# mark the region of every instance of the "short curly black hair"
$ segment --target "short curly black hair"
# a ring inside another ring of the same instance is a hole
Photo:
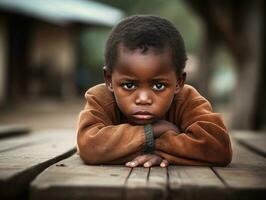
[[[172,23],[168,20],[164,18],[158,16],[146,15],[135,15],[126,18],[116,25],[112,30],[106,43],[105,50],[105,64],[107,68],[112,72],[118,55],[118,49],[120,44],[132,51],[138,49],[140,49],[143,54],[148,51],[150,47],[161,50],[161,49],[168,48],[172,54],[173,62],[176,67],[176,72],[178,76],[183,72],[187,58],[185,48],[184,41],[181,35]]]

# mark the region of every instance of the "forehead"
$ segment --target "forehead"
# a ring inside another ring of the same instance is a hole
[[[154,77],[161,76],[169,76],[169,73],[175,74],[175,68],[173,64],[171,53],[169,49],[159,50],[154,48],[150,48],[143,53],[141,49],[131,50],[127,49],[126,47],[120,46],[118,49],[118,55],[116,63],[113,70],[114,73],[119,73],[120,75],[131,76],[132,78],[145,79],[150,79]]]

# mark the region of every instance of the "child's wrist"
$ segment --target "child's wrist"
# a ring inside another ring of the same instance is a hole
[[[152,153],[153,153],[154,149],[154,141],[153,130],[151,124],[147,124],[145,125],[144,126],[145,141],[144,152],[145,154]]]
[[[178,127],[174,124],[165,120],[160,120],[152,124],[154,138],[158,138],[159,137],[167,131],[170,130],[177,132],[175,133],[180,133],[180,131]]]
[[[157,138],[161,136],[162,133],[166,131],[165,128],[164,124],[165,122],[164,120],[160,120],[152,124],[153,135],[155,139],[156,138]]]

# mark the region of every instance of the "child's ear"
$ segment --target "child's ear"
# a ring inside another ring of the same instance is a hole
[[[186,72],[184,72],[177,78],[176,87],[175,94],[179,93],[182,88],[183,88],[186,78]]]
[[[112,75],[109,69],[105,66],[103,67],[104,77],[104,78],[106,86],[110,92],[113,92],[114,91],[112,85]]]

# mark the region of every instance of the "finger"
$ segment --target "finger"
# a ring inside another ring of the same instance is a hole
[[[164,158],[160,164],[160,167],[167,167],[169,164],[170,163],[166,160]]]
[[[138,165],[139,164],[135,161],[133,160],[131,161],[126,163],[125,165],[129,167],[134,167]]]
[[[130,167],[130,165],[132,161],[128,161],[130,162],[125,163],[125,166]]]
[[[144,154],[146,155],[137,156],[139,157],[135,158],[134,163],[135,161],[138,165],[142,165],[146,162],[150,160],[153,156],[152,154]]]
[[[149,167],[153,166],[158,165],[161,163],[162,159],[163,158],[157,157],[152,157],[151,159],[146,162],[145,162],[143,166],[145,167]]]
[[[126,166],[133,167],[137,167],[135,166],[141,165],[149,160],[151,156],[148,154],[144,154],[146,155],[142,155],[138,156],[133,160],[127,163],[126,162]]]

